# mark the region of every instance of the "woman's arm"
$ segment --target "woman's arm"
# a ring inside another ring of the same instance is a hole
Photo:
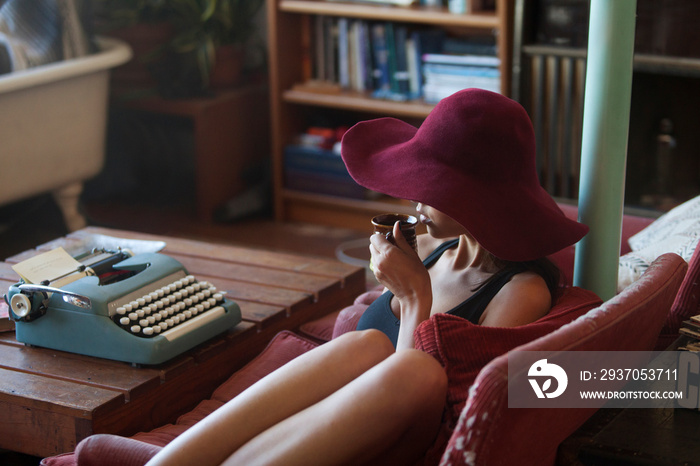
[[[395,245],[390,243],[383,235],[373,235],[370,239],[370,248],[375,276],[379,282],[392,292],[400,305],[400,327],[397,345],[397,349],[409,349],[414,347],[413,333],[419,324],[430,317],[432,306],[432,291],[430,278],[427,270],[417,254],[406,241],[401,234],[398,221],[394,226]]]

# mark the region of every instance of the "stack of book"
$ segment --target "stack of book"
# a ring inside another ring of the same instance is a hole
[[[320,131],[310,131],[316,129],[311,129],[307,133],[300,135],[295,143],[287,146],[284,151],[284,183],[286,188],[305,192],[357,199],[369,199],[376,196],[376,194],[357,184],[349,174],[340,154],[339,137],[335,140],[331,137],[321,138],[317,137]],[[330,130],[329,132],[335,132],[342,137],[341,131]]]
[[[491,36],[465,40],[447,38],[444,30],[427,28],[410,29],[405,24],[390,22],[371,22],[355,19],[315,16],[314,20],[313,36],[308,39],[309,59],[307,82],[322,82],[343,89],[369,93],[372,97],[400,101],[411,100],[424,97],[432,103],[437,96],[445,96],[465,87],[479,87],[500,92],[499,60],[496,55],[495,39]]]
[[[462,89],[469,88],[479,88],[496,92],[500,92],[500,59],[493,56],[438,54],[424,54],[423,58],[423,72],[425,81],[423,89],[424,98],[426,102],[435,103],[448,96]]]
[[[683,322],[679,332],[683,335],[690,337],[690,341],[683,346],[679,347],[680,350],[684,350],[696,352],[700,351],[700,314],[692,317],[688,320]]]

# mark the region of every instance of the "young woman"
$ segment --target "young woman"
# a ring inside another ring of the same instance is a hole
[[[478,325],[508,327],[532,322],[549,312],[559,277],[544,257],[580,240],[588,228],[567,218],[538,183],[534,162],[534,136],[528,115],[519,104],[498,94],[471,88],[442,100],[419,128],[389,117],[356,124],[343,138],[342,155],[351,175],[362,186],[397,197],[417,201],[417,212],[429,234],[419,236],[418,255],[405,241],[397,224],[394,228],[395,245],[379,234],[369,239],[375,277],[389,290],[366,310],[356,330],[304,354],[261,380],[173,441],[151,460],[150,465],[265,464],[413,464],[434,443],[441,426],[449,379],[435,358],[414,348],[415,330],[435,313],[452,313]]]

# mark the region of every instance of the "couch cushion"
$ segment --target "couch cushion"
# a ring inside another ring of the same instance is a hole
[[[327,342],[333,338],[333,330],[335,323],[340,311],[336,311],[329,314],[318,319],[310,321],[301,325],[299,328],[299,333],[303,336],[320,343]]]
[[[80,442],[76,449],[76,456],[78,459],[78,466],[142,466],[160,451],[162,447],[132,439],[114,435],[102,434],[98,434],[87,438]]]
[[[369,306],[368,304],[356,304],[351,306],[344,308],[339,314],[334,325],[333,330],[332,338],[336,338],[345,333],[356,330],[358,322],[363,314]]]
[[[377,298],[383,293],[383,286],[376,286],[356,298],[352,305],[339,311],[329,314],[319,319],[303,324],[299,330],[300,334],[314,341],[321,343],[326,342],[348,331],[355,330],[360,317],[366,308]]]
[[[235,373],[225,382],[214,391],[211,398],[215,401],[225,402],[231,399],[268,374],[304,353],[318,346],[318,344],[289,331],[279,332],[261,353],[244,367]]]

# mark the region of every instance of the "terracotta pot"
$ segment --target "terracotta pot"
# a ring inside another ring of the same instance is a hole
[[[230,44],[221,46],[216,49],[215,62],[210,74],[209,85],[212,89],[220,89],[233,87],[240,83],[242,75],[243,66],[245,58],[245,50],[243,46],[238,44]]]

